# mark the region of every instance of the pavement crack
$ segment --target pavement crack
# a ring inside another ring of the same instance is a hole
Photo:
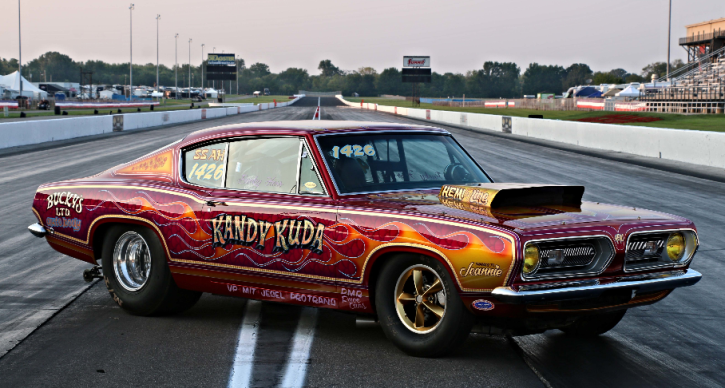
[[[529,368],[533,372],[546,388],[553,388],[552,384],[543,376],[534,365],[532,361],[511,335],[506,335],[507,342],[512,346],[515,351],[522,359]]]

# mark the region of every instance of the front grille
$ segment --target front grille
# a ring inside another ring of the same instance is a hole
[[[614,255],[614,246],[609,238],[605,236],[588,236],[584,237],[567,238],[550,240],[535,240],[527,242],[524,246],[524,251],[528,245],[537,246],[539,253],[539,264],[531,273],[522,273],[522,278],[528,281],[542,279],[559,279],[571,277],[591,276],[600,274],[609,264]]]
[[[541,269],[553,268],[576,267],[588,266],[594,259],[596,255],[596,250],[592,244],[582,243],[571,246],[563,246],[547,248],[542,247],[541,252],[542,259],[541,264]]]
[[[625,263],[637,264],[644,263],[656,262],[661,259],[669,233],[657,233],[655,234],[647,234],[633,235],[627,245],[627,251],[625,257]]]

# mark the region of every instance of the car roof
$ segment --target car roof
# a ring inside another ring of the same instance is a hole
[[[204,140],[212,140],[220,138],[249,135],[295,135],[341,133],[350,133],[392,131],[422,131],[448,135],[448,131],[438,128],[416,124],[403,124],[383,122],[352,121],[336,120],[303,120],[301,121],[276,121],[243,123],[220,126],[194,132],[188,135],[183,141],[184,145]]]

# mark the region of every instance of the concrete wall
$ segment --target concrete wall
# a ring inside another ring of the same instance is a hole
[[[671,160],[725,169],[725,133],[691,130],[684,130],[568,121],[524,118],[484,114],[394,107],[365,103],[352,103],[337,95],[342,102],[351,107],[385,112],[425,120],[435,123],[448,124],[465,127],[483,132],[490,131],[511,133],[515,135],[547,140],[596,149]],[[504,129],[504,121],[511,123]]]
[[[94,135],[111,132],[113,129],[111,116],[98,116],[96,117],[84,117],[49,120],[36,120],[21,122],[0,123],[0,147],[5,148],[65,139]]]
[[[122,114],[118,115],[78,117],[40,120],[17,121],[4,123],[0,122],[0,148],[6,148],[95,135],[114,131],[114,117],[120,116],[122,120],[122,128],[116,128],[124,131],[141,129],[197,121],[202,120],[203,113],[206,119],[219,118],[249,112],[275,108],[274,103],[266,104],[217,108],[194,109],[162,112],[153,112]],[[301,97],[282,103],[277,103],[277,108],[291,105],[298,101]]]

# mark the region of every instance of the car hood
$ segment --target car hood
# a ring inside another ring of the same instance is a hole
[[[582,225],[612,226],[617,227],[623,224],[655,224],[690,223],[688,219],[668,214],[644,209],[608,204],[582,201],[580,206],[553,205],[549,206],[508,206],[494,209],[485,207],[463,206],[440,200],[437,189],[424,191],[390,193],[373,195],[347,200],[348,205],[373,210],[395,211],[456,220],[493,225],[520,232],[524,232],[541,229],[548,229],[565,225],[567,229]]]

